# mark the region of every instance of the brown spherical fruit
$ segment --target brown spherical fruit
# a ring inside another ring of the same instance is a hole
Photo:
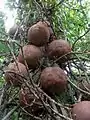
[[[40,60],[42,56],[42,52],[41,52],[40,48],[33,45],[25,45],[23,48],[23,56],[21,50],[20,51],[18,57],[18,61],[24,64],[25,64],[24,59],[25,59],[27,63],[28,67],[28,68],[33,69],[35,69],[39,64]],[[23,57],[24,54],[24,58]]]
[[[40,100],[38,99],[40,98],[36,98],[32,92],[31,92],[29,88],[25,87],[23,88],[21,88],[19,96],[20,105],[28,112],[32,114],[37,115],[43,111],[43,106]]]
[[[42,46],[48,43],[50,35],[50,33],[48,27],[43,24],[42,22],[37,22],[39,23],[35,24],[29,28],[28,33],[28,39],[30,43],[35,45],[38,46]]]
[[[50,22],[48,21],[41,21],[36,24],[42,24],[47,27],[48,27],[50,34],[50,35],[54,34],[52,29],[51,26]]]
[[[41,74],[40,79],[42,89],[46,92],[51,94],[55,93],[58,94],[64,92],[65,88],[66,90],[67,84],[67,77],[63,70],[61,68],[57,67],[48,67],[44,69]]]
[[[54,60],[60,57],[62,57],[62,58],[59,59],[60,62],[64,62],[67,61],[70,58],[70,55],[66,55],[71,52],[71,47],[68,42],[64,40],[55,40],[50,43],[48,47],[48,55],[50,59],[54,59]],[[64,54],[65,56],[63,56]],[[63,57],[62,56],[63,56]]]
[[[28,74],[27,73],[26,67],[21,63],[17,62],[17,65],[14,61],[13,63],[10,63],[7,68],[5,74],[5,78],[6,82],[12,85],[17,86],[21,86],[22,83],[23,85],[23,81],[24,77],[23,79],[24,76],[26,78]]]
[[[54,37],[55,39],[54,33],[51,27],[51,25],[49,21],[42,21],[42,23],[43,24],[47,27],[48,27],[50,35],[49,42],[49,43],[54,40],[55,40]],[[39,22],[40,24],[41,22],[41,21]]]
[[[54,33],[51,27],[51,25],[49,21],[43,21],[44,25],[46,25],[48,27],[50,34],[50,35],[54,35]]]
[[[83,101],[81,102],[80,102],[74,105],[74,107],[72,109],[72,118],[75,120],[90,120],[90,101]]]

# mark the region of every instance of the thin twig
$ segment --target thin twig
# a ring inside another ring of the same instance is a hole
[[[90,28],[88,29],[87,30],[83,35],[82,35],[78,37],[75,41],[72,46],[72,48],[73,50],[75,45],[80,39],[81,41],[81,38],[85,36],[90,30]]]
[[[7,120],[19,107],[20,106],[17,106],[13,108],[2,120]]]

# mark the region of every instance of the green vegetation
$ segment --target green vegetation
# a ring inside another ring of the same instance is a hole
[[[6,6],[11,10],[17,10],[17,15],[15,20],[18,25],[22,28],[22,30],[20,34],[20,40],[12,38],[12,40],[9,36],[7,32],[6,34],[4,20],[5,15],[1,12],[0,13],[0,88],[3,88],[3,85],[5,85],[4,75],[4,71],[7,66],[11,61],[15,60],[15,57],[17,57],[19,50],[20,47],[28,43],[27,36],[27,34],[29,27],[36,23],[37,21],[44,20],[48,20],[51,24],[51,26],[57,39],[64,39],[68,41],[71,44],[72,48],[72,59],[65,64],[65,69],[64,69],[68,75],[69,82],[68,86],[68,90],[64,93],[60,95],[55,95],[54,100],[55,98],[55,101],[62,104],[71,105],[77,102],[78,100],[78,95],[76,95],[78,90],[78,83],[84,79],[86,81],[90,82],[90,2],[82,0],[31,0],[18,0],[18,3],[14,0],[7,0]],[[13,115],[11,115],[11,120],[18,120],[19,116],[21,119],[19,120],[26,120],[27,116],[23,116],[23,113],[20,113],[21,109],[15,111]],[[14,95],[15,99],[11,101],[13,105],[14,104],[17,105],[18,101],[18,95]],[[8,92],[10,93],[8,98],[7,101],[9,100],[11,94],[12,88],[9,88]],[[13,106],[12,104],[8,110],[12,110]],[[18,90],[16,89],[15,89],[16,92]],[[30,119],[33,120],[35,119]],[[14,93],[14,89],[13,92]]]

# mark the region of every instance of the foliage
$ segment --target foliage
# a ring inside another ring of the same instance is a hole
[[[0,11],[0,40],[5,39],[6,39],[7,34],[6,36],[6,34],[4,21],[5,17],[4,13]],[[5,46],[5,43],[0,42],[0,52],[3,52],[7,51],[7,46]]]
[[[48,20],[51,24],[51,26],[57,39],[64,39],[69,41],[72,47],[72,57],[71,61],[67,62],[65,70],[68,75],[69,80],[68,91],[61,95],[59,95],[55,96],[55,100],[62,104],[73,104],[77,102],[78,100],[78,96],[77,98],[76,92],[79,88],[77,86],[80,80],[77,79],[83,79],[82,76],[84,76],[88,82],[90,78],[90,76],[88,75],[90,68],[90,24],[89,26],[90,20],[89,12],[90,10],[90,5],[89,1],[83,2],[83,0],[57,0],[17,0],[19,1],[12,0],[8,0],[6,5],[12,10],[16,9],[17,10],[16,23],[21,26],[23,30],[20,41],[13,41],[8,37],[11,41],[10,43],[9,41],[9,47],[7,42],[0,42],[0,53],[2,53],[0,57],[0,60],[1,68],[7,64],[8,65],[11,60],[15,57],[12,53],[18,54],[18,45],[16,44],[24,45],[27,40],[27,32],[30,26],[40,20]],[[4,17],[3,13],[0,12],[0,40],[6,39],[6,35],[4,23]],[[4,67],[1,71],[0,86],[2,86],[3,74]],[[17,112],[16,112],[12,115],[12,119],[14,120],[14,118],[17,119]],[[7,53],[5,52],[8,51],[8,55],[2,56],[3,53]]]
[[[4,20],[5,16],[3,12],[0,11],[0,86],[1,88],[4,82],[4,79],[2,74],[3,62],[5,59],[6,58],[2,55],[6,53],[4,52],[8,52],[8,49],[6,44],[1,42],[1,40],[6,39],[6,34]]]
[[[4,19],[4,13],[0,11],[0,37],[1,39],[5,37],[5,32]]]

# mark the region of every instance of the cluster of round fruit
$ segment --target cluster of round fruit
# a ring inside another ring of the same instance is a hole
[[[39,98],[35,98],[35,97],[32,93],[29,88],[22,84],[24,83],[23,78],[27,78],[28,74],[27,70],[25,66],[26,65],[27,65],[29,70],[30,69],[36,70],[40,64],[41,59],[46,56],[49,58],[47,59],[53,60],[53,61],[58,59],[58,61],[57,63],[61,64],[65,62],[70,58],[69,53],[71,53],[71,48],[68,42],[64,40],[56,40],[54,36],[53,31],[51,28],[50,23],[47,21],[41,21],[32,26],[30,28],[28,31],[28,38],[29,44],[24,46],[20,51],[16,61],[12,63],[10,63],[5,73],[5,79],[7,82],[8,83],[16,87],[19,86],[21,90],[20,91],[20,95],[19,97],[21,106],[25,108],[25,110],[33,114],[39,113],[39,112],[43,111],[43,106],[40,101]],[[48,67],[42,69],[40,77],[40,86],[47,94],[51,95],[55,93],[58,94],[64,92],[67,86],[67,77],[63,70],[59,67],[52,65],[50,67],[46,66]],[[72,118],[75,120],[90,120],[90,110],[89,112],[90,105],[90,101],[83,101],[73,105],[72,112]]]
[[[27,78],[28,74],[25,64],[27,66],[29,70],[31,69],[35,70],[40,66],[40,62],[43,57],[47,56],[48,59],[53,61],[58,59],[58,63],[60,63],[60,64],[65,62],[70,58],[69,54],[71,53],[71,47],[67,41],[63,40],[56,40],[54,36],[53,31],[51,28],[50,23],[47,21],[40,21],[30,27],[28,31],[28,38],[29,44],[20,49],[19,54],[16,61],[12,63],[9,64],[7,69],[5,73],[5,79],[7,82],[8,83],[14,86],[18,86],[21,88],[20,97],[20,101],[21,105],[25,107],[28,106],[32,108],[32,111],[35,107],[33,109],[30,105],[34,99],[38,102],[39,100],[35,98],[31,92],[29,91],[27,87],[22,87],[24,82],[23,79],[23,78]],[[67,87],[67,76],[64,72],[59,66],[53,66],[55,65],[48,67],[42,69],[40,77],[40,86],[47,94],[51,95],[55,93],[58,94],[64,92]]]

